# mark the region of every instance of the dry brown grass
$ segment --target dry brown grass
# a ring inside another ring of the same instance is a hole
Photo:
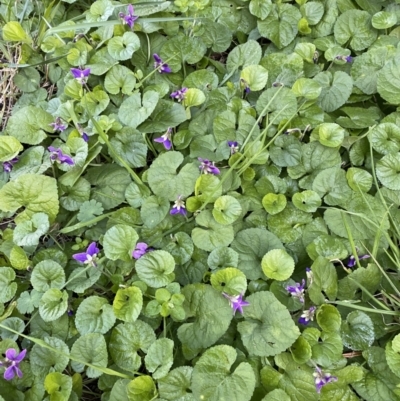
[[[17,68],[5,67],[0,69],[0,109],[1,123],[0,130],[4,130],[7,124],[7,122],[11,114],[12,109],[21,91],[14,85],[13,79],[19,70]],[[9,55],[5,55],[0,49],[0,59],[1,63],[18,64],[21,58],[21,46],[12,46],[5,45]]]

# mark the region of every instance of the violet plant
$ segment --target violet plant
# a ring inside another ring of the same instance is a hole
[[[399,123],[400,89],[397,1],[270,1],[201,1],[147,2],[70,0],[58,2],[0,2],[2,21],[2,120],[0,140],[0,213],[2,221],[0,228],[0,400],[29,400],[185,400],[396,401],[399,397],[400,329],[399,309],[400,231],[398,227],[400,143]]]

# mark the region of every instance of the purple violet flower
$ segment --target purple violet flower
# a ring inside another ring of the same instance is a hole
[[[19,158],[18,157],[14,157],[14,158],[10,160],[3,163],[3,171],[7,173],[10,173],[12,171],[13,167],[14,164],[18,162]]]
[[[169,67],[167,63],[164,63],[162,59],[160,58],[158,54],[153,54],[153,57],[155,61],[154,66],[155,70],[156,69],[161,73],[170,73],[172,72],[170,67]]]
[[[161,143],[163,144],[166,150],[170,150],[172,145],[171,135],[172,133],[172,129],[170,128],[168,128],[165,134],[164,133],[161,137],[157,138],[154,139],[154,142]]]
[[[86,83],[91,71],[90,68],[85,69],[71,68],[70,70],[74,78],[82,85]]]
[[[304,303],[304,294],[305,280],[303,279],[301,284],[299,283],[295,283],[295,285],[291,286],[287,286],[286,289],[293,298],[298,298],[301,303]]]
[[[238,142],[234,141],[227,141],[227,143],[230,148],[231,154],[237,153],[239,150]]]
[[[129,26],[132,30],[134,26],[134,22],[140,17],[134,15],[134,8],[130,3],[127,8],[128,12],[127,14],[122,13],[119,13],[119,16],[122,20],[123,18],[123,24],[125,24]]]
[[[199,167],[202,173],[207,174],[212,174],[216,175],[220,174],[220,170],[216,167],[215,168],[214,162],[212,162],[207,159],[198,158],[198,159],[201,163],[201,165]]]
[[[171,93],[170,96],[171,97],[175,99],[179,102],[183,101],[185,99],[186,93],[188,89],[189,88],[184,87],[181,89]]]
[[[82,135],[82,139],[86,142],[90,141],[89,140],[89,137],[87,133],[86,132],[82,132],[81,137]]]
[[[139,259],[141,257],[146,253],[152,250],[152,248],[148,247],[148,245],[147,244],[143,242],[139,242],[138,244],[137,242],[135,249],[132,253],[132,257],[135,259]]]
[[[335,59],[338,60],[345,61],[347,63],[352,63],[353,59],[353,57],[351,56],[344,56],[338,55],[340,56],[336,56]]]
[[[250,93],[251,91],[249,86],[247,82],[242,78],[241,77],[240,82],[241,87],[243,87],[246,94]]]
[[[71,317],[72,315],[73,317],[74,313],[72,309],[71,308],[67,310],[67,315]]]
[[[337,377],[333,376],[329,373],[325,373],[317,366],[316,365],[316,369],[313,374],[317,393],[320,393],[322,387],[331,382],[335,382],[338,380]]]
[[[309,282],[309,285],[311,285],[313,281],[313,273],[311,269],[311,268],[308,267],[304,270],[306,270],[306,276]]]
[[[60,117],[57,117],[55,120],[55,122],[48,124],[51,126],[52,126],[54,131],[58,131],[63,132],[67,127],[67,125],[63,124],[63,123]]]
[[[223,296],[228,299],[229,303],[233,310],[233,314],[235,314],[238,309],[240,313],[243,314],[243,307],[246,306],[250,305],[250,303],[242,299],[243,295],[244,294],[242,294],[235,296],[231,296],[223,292]]]
[[[18,355],[17,352],[14,348],[8,348],[5,353],[6,359],[2,362],[0,362],[0,366],[6,367],[3,378],[8,381],[13,379],[16,374],[21,379],[23,375],[19,367],[20,362],[24,359],[27,351],[26,349],[22,350]]]
[[[62,163],[60,164],[65,163],[69,165],[74,165],[75,163],[73,159],[69,156],[65,154],[63,154],[60,148],[54,148],[53,146],[49,146],[48,149],[51,153],[50,158],[52,162]]]
[[[92,242],[88,247],[86,251],[86,252],[75,254],[71,257],[79,262],[83,263],[84,264],[88,264],[94,267],[96,266],[96,258],[100,251],[97,247],[97,246],[96,242]]]
[[[317,307],[313,306],[309,308],[311,309],[305,310],[304,310],[301,316],[298,320],[299,323],[305,325],[306,325],[311,321],[313,321],[316,310],[316,308]]]
[[[181,199],[182,197],[183,196],[179,195],[173,206],[170,211],[170,214],[173,215],[177,214],[181,214],[185,216],[186,214],[185,202]]]
[[[347,267],[353,268],[356,264],[356,260],[354,255],[351,255],[347,263]],[[361,260],[370,258],[370,256],[371,255],[368,254],[364,255],[358,256],[358,259]]]

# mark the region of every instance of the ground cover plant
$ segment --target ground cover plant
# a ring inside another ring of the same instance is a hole
[[[400,400],[399,256],[400,159],[400,0],[182,0],[168,1],[0,0],[1,54],[0,217],[0,401],[74,401],[78,400],[181,401],[393,401]]]

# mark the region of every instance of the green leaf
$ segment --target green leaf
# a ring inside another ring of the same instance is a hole
[[[100,368],[106,368],[108,363],[107,345],[104,336],[98,333],[90,333],[81,336],[73,343],[71,350],[71,357],[75,358],[80,361],[89,363]],[[86,373],[87,377],[92,378],[96,378],[102,375],[101,371],[88,366]],[[85,364],[74,361],[71,361],[71,365],[74,371],[80,373],[85,370]]]
[[[149,347],[145,360],[146,369],[152,373],[152,377],[157,380],[165,377],[168,373],[173,363],[173,356],[174,342],[167,338],[162,338],[157,340]]]
[[[383,185],[390,189],[395,190],[400,189],[400,173],[399,175],[400,167],[400,152],[395,153],[391,153],[386,155],[376,163],[376,175]]]
[[[176,263],[181,265],[188,262],[190,260],[194,250],[194,246],[192,241],[189,235],[183,232],[178,232],[171,238],[171,242],[170,242],[163,248],[168,252],[174,257]]]
[[[359,10],[348,10],[341,14],[337,20],[334,29],[335,40],[341,45],[345,45],[349,43],[351,48],[356,51],[360,51],[367,48],[374,42],[377,37],[377,31],[371,26],[371,16],[368,12]]]
[[[301,161],[301,157],[302,151],[301,144],[299,140],[293,136],[287,135],[281,135],[276,138],[273,144],[269,149],[270,155],[271,160],[277,165],[281,167],[293,166],[297,166]]]
[[[17,283],[13,282],[16,276],[14,270],[9,267],[0,267],[0,302],[3,303],[10,301],[16,292],[17,288]]]
[[[366,94],[372,94],[377,92],[377,81],[381,70],[386,64],[390,64],[392,62],[386,60],[390,59],[394,49],[390,47],[379,47],[375,48],[372,48],[368,51],[355,58],[351,71],[351,75],[354,81],[354,85]],[[388,76],[387,81],[383,75],[380,79],[383,85],[381,86],[389,88],[392,96],[396,96],[395,89],[390,87],[391,85],[391,80],[390,76],[397,71],[389,69],[385,71]]]
[[[307,78],[300,78],[293,83],[292,91],[296,97],[304,97],[305,99],[312,100],[317,99],[321,93],[322,89],[321,85],[317,82],[311,79]]]
[[[163,287],[172,282],[174,277],[175,261],[171,254],[162,250],[158,250],[147,253],[137,260],[135,264],[137,275],[138,273],[139,278],[152,288],[158,288]]]
[[[107,299],[97,296],[89,296],[82,301],[77,310],[75,320],[75,324],[78,331],[82,335],[90,333],[96,333],[105,334],[114,325],[116,318],[113,312],[112,306],[108,304]]]
[[[229,48],[232,41],[232,34],[228,27],[224,24],[215,22],[205,18],[201,25],[204,25],[205,29],[204,33],[202,35],[202,41],[205,44],[215,52],[225,52]],[[206,70],[199,70],[197,72],[203,72]]]
[[[349,186],[355,191],[369,192],[372,186],[373,181],[373,177],[368,171],[360,169],[355,167],[352,167],[347,170],[346,175],[347,181]]]
[[[211,211],[209,210],[203,210],[196,218],[196,224],[204,228],[195,227],[192,231],[192,239],[194,244],[199,248],[210,252],[218,247],[227,246],[233,241],[234,237],[233,229],[231,225],[222,225],[215,220]]]
[[[153,228],[158,226],[161,222],[167,215],[170,209],[170,204],[165,197],[157,196],[149,196],[142,202],[141,213],[141,217],[146,227]]]
[[[47,233],[50,226],[49,221],[47,214],[43,213],[36,213],[32,215],[31,220],[22,221],[15,227],[13,235],[13,239],[15,243],[20,246],[35,246],[39,244],[40,237]]]
[[[313,279],[309,286],[308,291],[311,300],[317,305],[325,303],[326,296],[333,301],[336,297],[337,293],[337,275],[336,268],[325,257],[326,255],[332,248],[326,248],[326,241],[322,245],[322,250],[318,249],[319,253],[317,254],[314,262],[311,267],[311,270],[313,275]],[[316,248],[322,241],[317,238],[316,241]],[[340,252],[342,248],[338,247],[338,252]],[[333,252],[337,249],[333,248],[332,252]],[[323,251],[328,251],[324,255]]]
[[[81,100],[81,104],[83,109],[91,116],[96,116],[100,115],[100,113],[106,109],[110,101],[110,99],[106,92],[100,89],[95,89],[93,92],[89,92],[84,95]]]
[[[321,20],[324,14],[324,5],[315,1],[310,1],[305,4],[301,5],[300,10],[301,12],[307,20],[308,24],[312,26],[318,24]],[[329,7],[328,5],[325,7]]]
[[[231,224],[239,218],[242,212],[241,206],[238,200],[231,196],[226,195],[220,197],[216,200],[214,204],[214,208],[212,212],[214,219],[220,224],[227,225]]]
[[[400,104],[400,97],[399,93],[400,83],[400,75],[398,71],[398,67],[400,66],[400,57],[396,57],[386,62],[384,66],[378,75],[377,86],[378,93],[387,101],[392,104]]]
[[[333,259],[342,260],[348,256],[348,252],[342,240],[338,238],[325,234],[319,234],[307,247],[307,252],[314,261],[318,256],[322,256],[328,260],[335,260]]]
[[[293,92],[287,88],[278,88],[272,87],[263,92],[258,99],[256,105],[256,110],[260,116],[264,109],[266,113],[271,113],[267,115],[269,115],[269,119],[273,124],[278,125],[280,121],[285,120],[289,120],[294,117],[297,113],[297,101],[295,96]],[[268,103],[270,105],[267,107]]]
[[[341,332],[344,345],[349,348],[356,351],[366,349],[372,345],[375,339],[374,328],[373,324],[371,320],[368,315],[363,312],[359,311],[354,311],[349,313],[346,319],[342,324]]]
[[[246,86],[250,88],[251,91],[259,91],[263,89],[266,85],[268,80],[268,72],[265,68],[260,65],[252,65],[245,67],[242,71],[240,75],[240,79]]]
[[[164,60],[168,60],[168,64],[172,70],[172,72],[176,72],[180,70],[185,62],[189,64],[195,64],[199,62],[206,53],[206,47],[200,37],[189,37],[181,33],[172,37],[168,40],[164,42],[160,52],[160,57]],[[171,59],[172,54],[175,56]]]
[[[183,122],[187,120],[187,117],[185,109],[180,103],[164,100],[160,100],[157,105],[150,117],[142,124],[139,126],[139,130],[143,133],[165,132],[169,128],[173,128],[177,126]]]
[[[381,11],[373,15],[372,20],[372,26],[377,29],[387,29],[397,24],[398,19],[396,14],[391,12],[385,11]]]
[[[2,27],[3,40],[7,41],[18,42],[25,42],[30,43],[32,40],[25,31],[19,22],[15,21],[9,21]]]
[[[295,193],[292,197],[292,201],[295,207],[303,211],[310,213],[314,212],[320,207],[322,202],[320,196],[315,192],[311,190],[305,190],[307,191],[299,192]]]
[[[158,385],[160,397],[165,398],[167,400],[181,399],[184,400],[188,399],[189,401],[192,396],[191,383],[191,379],[193,368],[189,366],[181,366],[171,371],[164,377],[158,380]]]
[[[386,344],[385,353],[387,363],[391,371],[398,377],[399,377],[400,360],[399,349],[396,343],[398,342],[398,335],[392,340],[394,341],[390,341]]]
[[[67,311],[68,305],[68,294],[66,290],[62,291],[56,288],[51,288],[46,291],[43,295],[40,301],[39,306],[39,313],[43,320],[47,322],[55,320],[62,316]]]
[[[300,336],[295,342],[290,349],[293,358],[295,362],[302,364],[310,360],[312,353],[311,347],[307,340],[302,336]]]
[[[17,317],[12,317],[6,319],[2,321],[2,325],[13,330],[17,332],[17,333],[12,332],[2,327],[0,330],[0,336],[3,340],[10,339],[13,341],[17,341],[18,337],[19,337],[18,333],[23,333],[25,329],[25,324],[23,320]],[[0,319],[4,319],[3,315]]]
[[[40,292],[46,292],[49,288],[63,289],[65,282],[65,274],[64,270],[61,265],[56,262],[52,260],[45,260],[36,264],[32,272],[31,283],[34,289]]]
[[[264,273],[268,278],[273,279],[279,281],[284,281],[290,278],[294,270],[295,263],[293,259],[285,250],[281,249],[274,249],[265,254],[262,260],[261,265],[262,269]]]
[[[272,0],[251,0],[249,5],[249,9],[250,13],[263,20],[268,16],[271,11],[273,7],[271,1]]]
[[[27,106],[17,111],[9,118],[6,130],[9,135],[14,137],[22,143],[26,144],[35,145],[40,143],[47,138],[46,132],[51,133],[53,130],[49,124],[53,122],[53,116],[40,108],[33,106]]]
[[[385,155],[391,153],[395,153],[400,151],[400,128],[396,124],[387,122],[379,124],[370,131],[369,135],[369,139],[372,146],[374,150],[381,154]]]
[[[333,206],[338,205],[342,206],[346,205],[350,199],[352,192],[347,183],[345,171],[338,167],[331,167],[322,171],[316,176],[312,186],[312,188],[319,196],[324,197],[324,202],[329,205]]]
[[[157,393],[156,387],[152,377],[143,375],[138,377],[134,379],[128,383],[127,388],[128,401],[150,401],[154,400]]]
[[[104,250],[106,257],[112,260],[117,260],[119,259],[128,262],[132,259],[132,253],[135,248],[137,241],[139,237],[135,230],[130,226],[121,224],[117,224],[111,228],[106,232],[104,236],[103,243]]]
[[[284,210],[287,204],[287,200],[285,196],[286,195],[280,194],[269,193],[264,196],[262,200],[262,204],[264,208],[270,215],[274,215],[279,213],[283,210]]]
[[[322,88],[322,92],[318,99],[317,103],[325,112],[331,112],[342,106],[349,99],[353,86],[353,80],[349,75],[342,71],[336,71],[332,76],[332,73],[328,71],[318,73],[313,79],[320,84]]]
[[[218,291],[227,293],[228,295],[232,295],[234,296],[245,293],[247,286],[247,281],[246,277],[238,268],[229,267],[217,271],[211,274],[210,282],[213,287]]]
[[[264,229],[258,228],[252,228],[244,230],[237,233],[235,238],[230,247],[239,254],[239,262],[237,267],[243,272],[245,273],[247,278],[252,280],[256,280],[262,277],[262,270],[260,269],[262,257],[269,251],[273,249],[284,249],[282,242],[272,233]]]
[[[29,356],[32,369],[32,371],[39,375],[44,375],[52,371],[62,372],[67,367],[69,360],[69,348],[63,341],[58,338],[45,336],[42,340],[53,349],[43,347],[38,344],[34,344]]]
[[[126,32],[121,36],[115,36],[108,41],[107,48],[109,53],[114,59],[119,60],[127,60],[131,58],[132,54],[140,48],[140,41],[138,37],[135,33],[131,32]]]
[[[293,321],[288,310],[281,304],[271,292],[266,291],[262,291],[250,295],[246,300],[251,304],[245,308],[243,315],[246,321],[238,323],[238,330],[244,345],[248,351],[252,354],[260,356],[272,356],[281,353],[293,344],[300,334],[299,330]]]
[[[39,89],[40,79],[41,78],[39,72],[35,68],[31,67],[21,68],[18,72],[14,77],[14,83],[17,88],[24,92],[35,92]]]
[[[69,376],[62,374],[58,372],[53,372],[48,374],[44,380],[44,387],[48,394],[50,394],[50,401],[61,401],[68,400],[70,396],[72,390],[73,384],[73,379]]]
[[[227,345],[218,345],[206,351],[200,358],[195,365],[193,370],[192,385],[193,393],[195,398],[207,401],[216,401],[225,399],[234,400],[249,401],[252,396],[256,382],[254,372],[250,364],[246,362],[240,362],[232,373],[231,369],[237,358],[237,353],[235,349]]]
[[[184,165],[177,174],[178,167],[183,163],[183,156],[180,152],[170,151],[169,152],[161,154],[151,165],[148,171],[148,182],[155,195],[166,197],[171,201],[175,201],[178,196],[186,197],[193,193],[196,180],[199,175],[199,169],[193,163]]]
[[[141,365],[141,359],[137,352],[139,349],[146,353],[150,346],[156,341],[156,337],[152,328],[146,323],[140,320],[137,320],[133,323],[122,323],[113,328],[109,342],[109,351],[115,363],[121,368],[130,371],[137,371]]]
[[[180,326],[177,331],[179,340],[186,346],[190,348],[206,348],[212,345],[225,333],[228,328],[232,318],[232,310],[227,300],[217,291],[209,285],[197,283],[188,285],[183,288],[182,293],[185,297],[184,306],[187,318],[195,318],[190,320],[190,323],[185,323]]]
[[[230,266],[237,267],[239,254],[232,249],[227,247],[220,247],[213,250],[210,254],[208,258],[207,262],[210,268],[214,270],[220,268],[222,268]]]
[[[25,210],[18,215],[18,218],[23,219],[30,218],[34,213],[43,212],[47,214],[51,223],[54,221],[59,209],[57,183],[55,179],[47,176],[31,174],[26,174],[19,177],[15,180],[4,185],[0,190],[0,210],[7,212],[15,212],[23,206]]]
[[[147,119],[155,109],[157,105],[159,99],[159,95],[157,92],[149,90],[143,94],[142,100],[139,92],[134,94],[130,96],[124,100],[119,108],[118,115],[122,123],[130,127],[135,128],[137,127]]]
[[[124,66],[120,65],[115,65],[108,71],[105,77],[104,82],[104,87],[108,93],[116,95],[120,93],[127,95],[131,95],[135,87],[136,81],[135,75],[131,70]]]
[[[275,215],[268,215],[268,226],[269,230],[277,236],[282,242],[286,243],[293,242],[300,238],[305,225],[312,221],[312,216],[308,213],[302,211],[296,208],[290,203],[289,203],[285,209],[281,212]]]
[[[297,8],[288,4],[280,4],[275,6],[269,14],[268,17],[261,21],[259,19],[257,26],[259,31],[262,36],[272,41],[277,48],[281,49],[291,43],[296,36],[298,31],[297,27],[298,23],[301,18],[301,14]]]
[[[325,123],[320,125],[314,130],[313,135],[317,135],[319,142],[323,145],[329,147],[337,147],[341,145],[344,139],[346,132],[343,128],[338,125],[334,123]]]
[[[284,390],[279,389],[275,389],[267,394],[261,401],[291,401],[290,397],[287,394]]]
[[[247,40],[246,43],[238,45],[230,52],[227,59],[226,66],[228,72],[232,72],[237,70],[241,66],[245,67],[249,65],[257,65],[261,59],[262,53],[261,47],[257,41],[253,40]]]
[[[88,222],[94,219],[102,214],[104,210],[102,204],[93,199],[89,201],[84,201],[80,207],[79,208],[79,212],[77,216],[78,220],[81,222]],[[88,225],[89,227],[93,225],[94,224]]]
[[[335,333],[340,331],[341,325],[341,318],[340,314],[336,308],[333,305],[325,304],[317,309],[316,318],[319,325],[322,329],[324,331]]]
[[[95,167],[90,169],[85,177],[92,186],[92,194],[91,198],[100,202],[106,210],[113,208],[121,204],[125,199],[125,191],[127,187],[131,182],[131,179],[128,172],[123,168],[114,164],[104,165],[100,167]]]
[[[64,187],[65,192],[63,196],[60,197],[60,203],[66,210],[71,211],[75,211],[79,210],[82,205],[87,201],[89,201],[90,193],[90,185],[88,181],[84,178],[80,177],[76,183],[71,187]]]
[[[183,105],[186,107],[191,107],[198,106],[204,103],[206,99],[205,95],[204,95],[203,91],[200,90],[195,88],[190,88],[186,91],[185,95],[185,99],[183,101]]]
[[[21,144],[17,139],[12,136],[0,136],[0,162],[4,162],[12,159],[17,156],[19,152],[23,151],[23,147]]]
[[[143,300],[142,291],[136,286],[126,288],[118,289],[113,302],[113,310],[116,318],[121,320],[127,322],[133,323],[138,317],[142,309],[143,304]]]

